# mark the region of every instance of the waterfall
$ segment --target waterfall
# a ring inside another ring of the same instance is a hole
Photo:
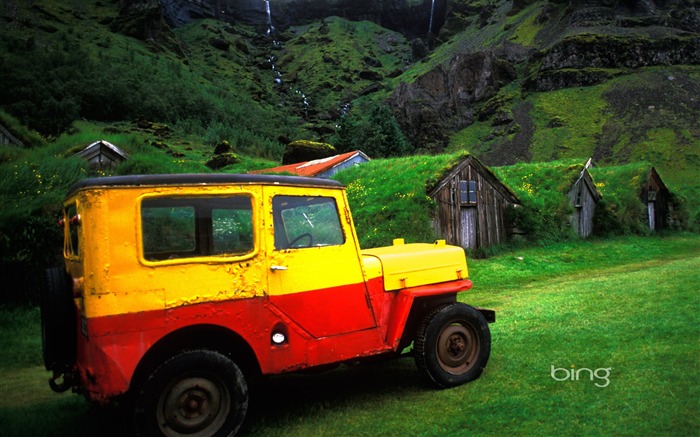
[[[429,24],[429,33],[432,33],[433,21],[434,12],[435,4],[435,0],[431,0],[431,6]]]
[[[271,53],[268,58],[268,62],[270,63],[274,76],[274,80],[278,85],[282,85],[282,74],[278,69],[275,63],[277,59],[275,55]],[[263,0],[265,5],[267,20],[267,26],[266,35],[271,37],[275,30],[275,29],[272,23],[270,3],[269,0]],[[281,43],[273,38],[272,45],[272,49],[281,49]]]
[[[301,101],[301,109],[303,110],[304,116],[308,116],[310,105],[308,98],[301,90],[287,88],[282,79],[282,73],[279,69],[276,63],[278,57],[272,52],[284,49],[283,48],[282,43],[274,38],[274,34],[276,30],[272,23],[271,9],[269,0],[263,0],[265,7],[267,19],[267,25],[266,36],[271,37],[272,41],[271,52],[267,59],[271,67],[274,77],[274,82],[282,89],[288,89],[298,96]]]
[[[267,31],[267,35],[269,35],[273,33],[275,29],[273,25],[272,24],[272,20],[271,13],[270,4],[269,0],[263,0],[265,4],[266,13],[267,17],[267,24],[268,26]]]

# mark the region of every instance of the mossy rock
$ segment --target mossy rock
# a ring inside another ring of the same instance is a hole
[[[220,155],[228,153],[231,153],[233,149],[229,142],[226,140],[224,140],[217,144],[214,151],[215,156],[216,155]]]
[[[226,153],[217,155],[204,164],[208,167],[213,170],[218,170],[223,168],[229,165],[237,164],[241,162],[241,158],[234,153]]]
[[[282,164],[284,165],[307,161],[329,157],[337,154],[337,150],[331,144],[304,140],[296,140],[287,144],[284,154]]]

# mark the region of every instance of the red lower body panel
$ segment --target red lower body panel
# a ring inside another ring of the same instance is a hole
[[[264,297],[188,305],[164,310],[142,312],[96,318],[83,319],[83,334],[79,334],[77,364],[81,387],[92,400],[103,401],[127,391],[136,368],[146,353],[166,336],[195,327],[209,326],[227,329],[244,340],[252,350],[263,374],[273,374],[351,360],[392,351],[397,348],[415,298],[456,293],[470,289],[471,281],[465,280],[431,286],[418,287],[392,292],[382,292],[381,281],[368,282],[369,295],[352,287],[342,287],[332,290],[321,290],[268,298]],[[272,342],[272,334],[277,331],[285,332],[286,341],[281,344]]]
[[[89,398],[100,401],[127,391],[136,367],[147,351],[167,335],[201,325],[212,325],[228,329],[244,339],[253,350],[263,374],[273,374],[353,359],[357,357],[377,354],[392,349],[385,342],[381,330],[376,327],[372,311],[364,297],[359,301],[353,296],[350,308],[344,302],[341,293],[334,293],[335,301],[322,308],[316,305],[305,307],[303,303],[313,301],[308,292],[285,296],[279,307],[273,304],[266,298],[255,298],[189,305],[165,310],[125,314],[84,320],[85,335],[79,333],[77,364],[82,387]],[[313,326],[302,326],[284,312],[284,308],[291,308],[306,324],[311,323],[314,314],[323,311],[323,317],[319,317]],[[271,340],[273,328],[283,326],[288,340],[281,345],[275,345]],[[325,319],[331,328],[322,328]]]

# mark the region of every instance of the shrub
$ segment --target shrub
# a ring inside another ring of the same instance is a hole
[[[3,279],[3,293],[0,297],[0,302],[7,303],[36,304],[42,281],[44,269],[57,263],[61,256],[62,236],[60,229],[56,224],[60,213],[62,199],[72,185],[87,174],[87,166],[84,161],[76,159],[60,159],[48,149],[39,154],[33,154],[34,159],[30,161],[18,159],[0,165],[0,180],[4,181],[0,188],[0,273]]]

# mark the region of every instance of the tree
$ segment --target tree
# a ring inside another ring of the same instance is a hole
[[[369,115],[365,118],[355,113],[344,116],[340,124],[335,144],[339,151],[361,150],[373,158],[394,157],[403,156],[410,153],[413,149],[400,128],[389,106],[381,104],[377,104],[369,111]]]

